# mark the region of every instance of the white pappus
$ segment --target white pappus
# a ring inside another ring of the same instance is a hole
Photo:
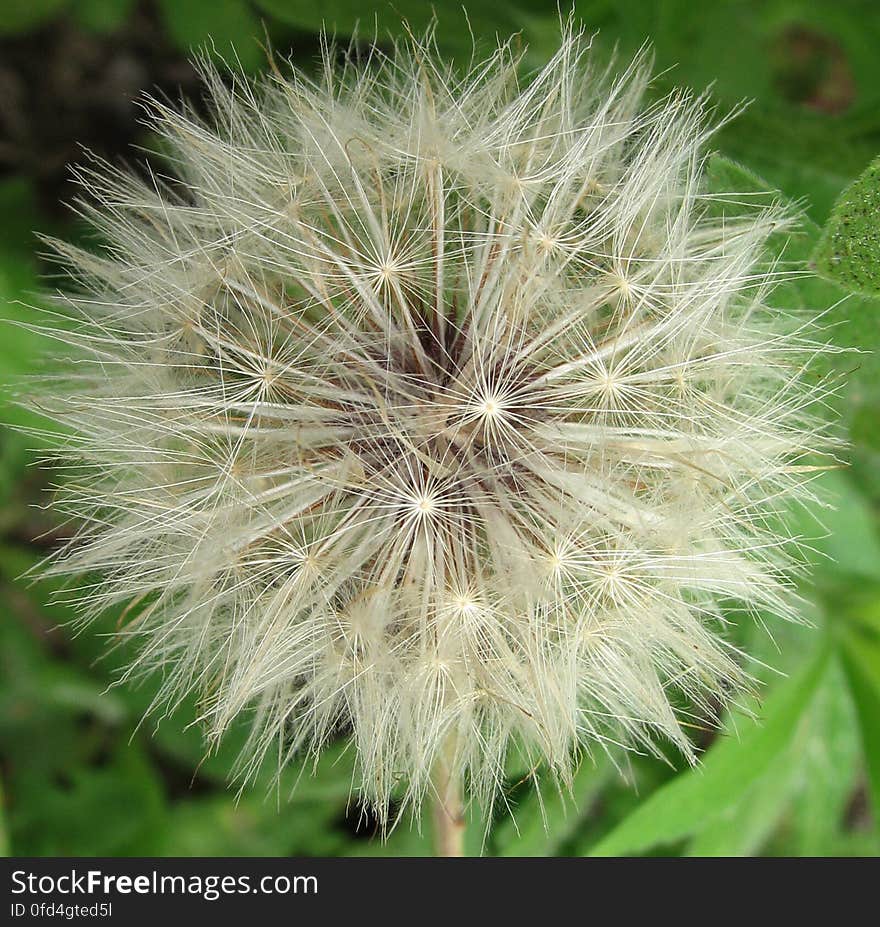
[[[565,781],[579,754],[612,742],[656,748],[658,734],[692,755],[682,724],[708,714],[743,682],[742,661],[725,633],[722,602],[733,599],[758,612],[792,617],[790,541],[777,515],[787,497],[807,493],[808,455],[831,446],[818,413],[830,387],[803,374],[816,351],[812,319],[773,309],[773,286],[786,274],[766,256],[767,238],[791,220],[786,208],[768,201],[736,218],[718,216],[703,180],[708,126],[705,99],[682,92],[644,104],[650,62],[642,55],[621,75],[591,66],[584,34],[567,27],[554,59],[527,81],[511,43],[462,70],[443,63],[429,37],[354,58],[327,47],[317,77],[276,71],[254,81],[205,69],[210,115],[152,102],[150,121],[174,176],[141,178],[103,164],[83,172],[84,212],[103,244],[95,252],[55,242],[78,287],[59,311],[78,320],[56,328],[70,365],[38,401],[65,428],[61,506],[78,527],[51,569],[99,578],[77,588],[84,619],[126,603],[120,634],[139,638],[136,670],[161,669],[163,705],[197,691],[208,736],[217,739],[241,712],[251,711],[252,736],[241,762],[247,776],[273,751],[283,764],[300,751],[316,753],[341,730],[351,732],[364,795],[384,812],[393,793],[418,807],[440,761],[479,798],[495,794],[511,748]]]

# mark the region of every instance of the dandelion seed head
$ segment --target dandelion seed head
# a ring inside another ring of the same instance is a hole
[[[80,206],[106,244],[98,254],[58,243],[80,289],[62,299],[79,323],[57,330],[71,363],[40,404],[68,433],[62,454],[69,477],[58,504],[80,526],[53,566],[58,572],[103,577],[82,592],[85,619],[117,603],[127,608],[122,633],[141,641],[135,669],[162,669],[160,704],[196,692],[209,737],[220,737],[238,715],[249,711],[253,730],[240,767],[246,778],[273,754],[284,764],[346,731],[355,742],[362,792],[383,811],[394,796],[418,806],[441,753],[479,798],[498,791],[510,751],[565,781],[581,752],[625,742],[659,752],[663,740],[692,755],[682,720],[744,683],[741,661],[722,620],[722,603],[734,598],[756,613],[792,617],[790,543],[776,516],[784,500],[810,492],[796,462],[830,445],[816,410],[828,393],[803,375],[813,353],[810,319],[773,308],[773,286],[785,273],[766,257],[767,239],[790,219],[783,206],[765,201],[738,218],[717,219],[703,176],[709,127],[705,99],[681,93],[643,104],[650,63],[642,55],[619,76],[592,64],[586,37],[569,26],[553,59],[528,80],[510,43],[463,73],[442,62],[429,38],[340,64],[328,47],[320,77],[273,74],[252,82],[204,69],[213,115],[152,103],[152,128],[163,139],[175,180],[152,174],[144,181],[102,164],[82,175],[91,199]]]

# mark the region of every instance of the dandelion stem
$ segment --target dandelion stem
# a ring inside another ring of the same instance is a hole
[[[435,770],[435,795],[433,809],[433,819],[435,855],[439,857],[460,857],[464,855],[465,818],[461,794],[461,785],[458,777],[450,772],[450,765],[445,757],[441,757],[437,762]]]

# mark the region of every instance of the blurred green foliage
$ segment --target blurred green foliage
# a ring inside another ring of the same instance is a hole
[[[834,342],[865,352],[839,355],[834,363],[849,374],[838,408],[852,443],[849,468],[822,473],[815,484],[832,505],[818,513],[796,512],[813,552],[813,575],[804,588],[804,624],[766,629],[743,619],[732,624],[761,693],[725,716],[720,731],[694,731],[706,753],[696,770],[640,756],[587,756],[570,790],[560,794],[548,781],[537,787],[525,770],[510,770],[509,786],[488,822],[473,816],[468,851],[499,855],[679,854],[684,855],[878,855],[880,845],[880,406],[880,343],[880,180],[876,163],[865,169],[880,147],[880,8],[872,1],[724,0],[702,5],[683,0],[578,0],[574,13],[597,32],[595,54],[625,59],[649,39],[657,60],[656,95],[676,84],[711,90],[722,115],[750,99],[747,109],[720,131],[707,175],[711,187],[784,196],[803,207],[800,235],[778,246],[785,261],[806,262],[811,254],[822,276],[795,280],[779,291],[780,305],[830,307],[827,319]],[[43,442],[38,434],[2,429],[0,444],[0,852],[40,855],[147,855],[426,854],[430,846],[428,830],[404,818],[383,844],[370,814],[351,797],[352,756],[341,741],[315,768],[288,768],[275,783],[269,769],[257,784],[238,793],[227,785],[244,730],[206,756],[191,703],[180,706],[172,718],[142,720],[157,685],[149,679],[110,688],[126,666],[125,647],[108,650],[106,638],[120,616],[107,614],[101,626],[77,634],[62,590],[23,578],[51,547],[55,526],[39,506],[53,475],[37,463]],[[309,67],[322,23],[344,38],[355,31],[384,43],[402,31],[402,15],[417,33],[429,25],[432,7],[418,0],[376,4],[361,0],[45,0],[5,0],[0,7],[0,59],[16,45],[58,33],[124,44],[135,17],[147,18],[181,62],[192,48],[206,50],[253,72],[263,65],[267,45]],[[29,161],[5,159],[0,177],[0,303],[7,324],[0,339],[1,420],[27,428],[38,423],[4,397],[15,376],[41,373],[42,340],[32,327],[42,265],[33,231],[77,233],[50,201]],[[469,0],[467,20],[457,3],[434,3],[441,51],[465,63],[473,48],[518,31],[529,46],[526,63],[537,66],[551,54],[559,31],[555,4],[534,0],[509,3]]]

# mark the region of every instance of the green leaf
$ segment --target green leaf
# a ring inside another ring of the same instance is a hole
[[[789,761],[795,772],[793,812],[786,848],[790,855],[805,856],[821,856],[841,832],[861,768],[861,750],[855,709],[840,660],[834,658],[809,712],[809,716],[789,751]]]
[[[137,855],[139,851],[152,856],[157,849],[157,839],[165,827],[166,806],[156,771],[140,745],[122,740],[98,763],[66,768],[48,778],[18,777],[15,784],[16,803],[10,811],[10,823],[16,854],[42,856],[114,856]]]
[[[353,755],[344,742],[340,741],[328,747],[315,768],[300,761],[284,770],[280,784],[270,790],[265,779],[239,793],[234,790],[178,801],[173,808],[174,826],[165,832],[159,855],[210,856],[255,856],[334,855],[341,852],[346,845],[347,836],[341,825],[351,793]]]
[[[710,198],[710,213],[718,217],[741,217],[777,201],[785,201],[785,195],[752,170],[720,154],[714,154],[708,160],[705,173],[705,186]],[[837,287],[814,275],[799,275],[780,283],[773,291],[771,304],[783,308],[821,312],[840,300],[841,293]],[[781,260],[786,269],[805,271],[814,244],[819,234],[819,227],[807,217],[801,217],[796,229],[791,232],[785,231],[772,236],[768,243],[768,258]],[[836,342],[850,346],[849,332],[837,332]]]
[[[721,129],[716,138],[716,144],[727,155],[748,165],[767,182],[769,187],[780,190],[788,200],[801,202],[806,213],[813,221],[824,222],[841,192],[853,176],[864,168],[876,151],[876,141],[859,138],[857,133],[849,129],[850,117],[831,118],[825,115],[781,105],[759,98],[749,105],[745,112]]]
[[[262,35],[262,27],[245,0],[160,0],[159,6],[165,23],[175,43],[186,53],[204,50],[227,60],[238,61],[245,71],[256,71],[265,59],[259,43]]]
[[[849,358],[850,372],[844,406],[854,439],[867,446],[856,449],[855,462],[861,481],[867,485],[875,496],[880,495],[880,483],[875,475],[880,465],[880,361],[880,196],[880,157],[841,194],[813,251],[811,260],[818,273],[838,287],[837,307],[826,319],[838,329],[837,342],[860,351]],[[845,299],[846,293],[858,294]]]
[[[41,223],[31,185],[19,178],[0,181],[0,263],[0,423],[40,428],[46,424],[40,417],[14,404],[11,399],[19,377],[37,372],[40,368],[50,341],[25,326],[44,323],[39,310],[28,304],[35,301],[39,286],[33,252],[36,242],[33,232]],[[29,436],[26,440],[2,428],[0,432],[0,456],[5,464],[25,464],[29,458],[21,452],[24,444],[31,447],[44,445],[43,439]]]
[[[371,38],[376,31],[380,44],[392,36],[403,36],[407,25],[417,36],[425,31],[434,20],[434,6],[421,0],[366,0],[327,0],[319,4],[302,3],[297,0],[255,0],[260,8],[280,21],[304,30],[317,31],[323,28],[342,37],[349,37],[357,32],[361,37]],[[436,20],[436,39],[442,51],[471,53],[474,37],[482,44],[491,44],[496,33],[505,39],[518,31],[520,19],[513,7],[484,0],[473,0],[466,4],[466,15],[460,7],[443,10]]]
[[[876,827],[880,830],[880,633],[869,626],[849,622],[841,629],[841,655],[858,717],[863,751],[869,779],[871,799]]]
[[[805,543],[807,552],[815,554],[812,558],[814,569],[822,573],[840,573],[880,580],[880,538],[874,513],[868,501],[845,472],[833,470],[822,473],[812,483],[813,492],[827,504],[828,508],[818,509],[813,503],[807,508],[798,506],[794,511],[791,519]]]
[[[813,254],[813,260],[819,273],[843,286],[848,291],[871,296],[880,296],[880,158],[878,158],[845,190],[836,204]],[[876,312],[877,342],[880,346],[880,312]]]
[[[684,0],[658,0],[652,4],[633,0],[575,0],[576,13],[591,30],[598,30],[592,55],[607,58],[613,48],[619,48],[619,60],[624,62],[648,39],[656,59],[657,77],[652,84],[654,97],[684,85],[699,93],[709,88],[722,113],[749,101],[745,111],[721,129],[715,138],[719,149],[754,168],[790,199],[802,201],[809,215],[823,222],[844,185],[868,163],[877,150],[876,131],[878,107],[876,36],[880,23],[880,8],[852,0],[812,4],[787,0],[722,0],[700,5]],[[530,24],[527,33],[535,53],[529,63],[540,63],[552,52],[557,41],[552,9],[545,6],[544,30]],[[828,90],[843,97],[828,107]]]
[[[429,857],[434,855],[431,825],[423,822],[420,830],[411,820],[405,820],[400,822],[384,842],[378,833],[368,839],[351,839],[338,849],[338,855],[357,857]],[[465,840],[479,832],[468,820]],[[466,845],[464,856],[479,855],[479,848],[475,851]]]
[[[668,784],[660,788],[592,849],[590,856],[632,855],[663,845],[671,844],[699,832],[736,804],[771,767],[792,741],[801,718],[827,668],[829,651],[824,643],[819,652],[799,674],[780,685],[766,701],[763,719],[758,722],[743,720],[738,736],[724,733],[706,754],[700,766],[678,776]]]
[[[609,781],[613,768],[606,754],[601,754],[593,758],[584,758],[570,788],[563,791],[553,782],[540,781],[529,790],[523,800],[499,824],[492,835],[500,856],[541,857],[557,855],[567,841],[577,833],[601,790]]]
[[[687,848],[687,857],[743,857],[756,855],[779,822],[793,791],[798,770],[792,761],[793,750],[789,749],[778,756],[763,775],[738,803],[729,808],[696,835]]]
[[[688,856],[752,856],[758,854],[781,823],[782,845],[787,855],[819,855],[838,838],[857,775],[860,755],[852,702],[839,663],[835,660],[822,680],[790,743],[742,799],[699,833],[688,846]]]
[[[818,357],[813,367],[816,376],[828,374],[842,376],[843,382],[837,407],[849,429],[853,441],[859,445],[856,461],[862,471],[868,470],[878,455],[872,453],[872,449],[880,451],[880,416],[876,413],[880,404],[880,302],[866,297],[847,296],[836,283],[815,275],[804,275],[785,282],[772,293],[772,303],[782,308],[810,310],[815,313],[824,312],[822,322],[826,337],[836,346],[847,349],[846,353]],[[741,215],[755,204],[765,204],[782,195],[754,172],[721,155],[714,155],[709,160],[706,172],[707,191],[718,196],[712,208],[717,215]],[[796,235],[776,235],[770,242],[770,255],[784,258],[786,267],[806,269],[820,234],[819,226],[804,216]],[[731,192],[748,193],[750,198],[740,200],[722,195]]]

